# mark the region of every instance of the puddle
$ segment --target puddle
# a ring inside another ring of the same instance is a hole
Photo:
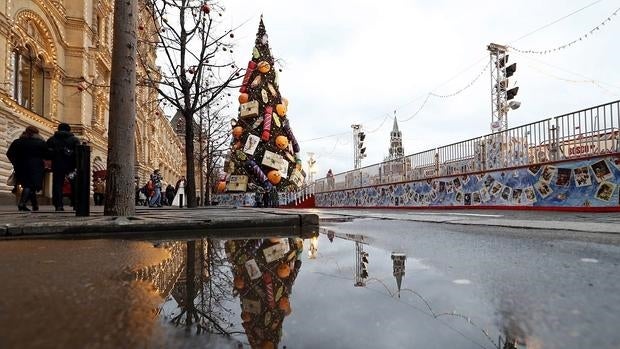
[[[243,239],[201,239],[148,241],[100,240],[60,241],[41,240],[4,242],[0,247],[0,275],[10,287],[0,288],[0,324],[5,330],[0,333],[0,347],[128,347],[167,348],[388,348],[482,348],[513,349],[558,347],[535,336],[517,310],[520,306],[512,298],[497,305],[485,291],[480,278],[463,271],[450,276],[432,260],[430,254],[421,257],[413,248],[393,250],[380,243],[381,236],[340,232],[336,227],[328,227],[311,237],[246,235]],[[575,326],[571,333],[587,334],[587,328]],[[584,263],[596,263],[596,259],[582,258]],[[582,314],[575,308],[570,314],[577,317]]]

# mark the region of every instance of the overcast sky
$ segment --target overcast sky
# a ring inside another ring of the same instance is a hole
[[[280,91],[290,102],[288,115],[293,131],[300,142],[302,158],[306,161],[308,152],[314,152],[318,167],[317,177],[323,177],[330,167],[337,173],[353,168],[351,124],[362,124],[367,134],[367,158],[363,160],[363,166],[379,162],[387,155],[394,109],[402,132],[405,154],[411,154],[490,133],[490,78],[488,69],[473,86],[450,98],[430,97],[425,106],[415,117],[411,117],[421,106],[429,92],[448,95],[468,85],[488,65],[489,57],[486,47],[490,42],[509,44],[520,49],[552,49],[578,38],[600,24],[620,7],[619,0],[526,0],[506,2],[474,0],[469,1],[427,0],[344,1],[332,0],[297,1],[285,0],[226,0],[225,23],[233,28],[245,22],[235,33],[235,60],[244,68],[250,59],[259,17],[263,13],[273,55],[285,63],[280,78]],[[509,113],[508,124],[512,127],[620,99],[620,13],[592,35],[571,47],[552,54],[538,55],[510,54],[511,62],[518,62],[518,69],[511,82],[520,87],[516,100],[523,102],[521,108]],[[525,35],[585,7],[581,11],[521,39]],[[341,135],[314,140],[334,134]]]

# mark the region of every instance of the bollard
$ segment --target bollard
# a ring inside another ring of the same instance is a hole
[[[76,193],[74,195],[76,216],[89,216],[90,210],[90,191],[91,187],[90,170],[90,158],[91,148],[85,143],[76,146],[75,156],[76,154],[76,168],[75,189]]]
[[[182,208],[183,208],[184,204],[184,194],[179,194],[179,207]]]

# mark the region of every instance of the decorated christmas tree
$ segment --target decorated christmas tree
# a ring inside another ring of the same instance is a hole
[[[288,101],[280,95],[277,70],[269,46],[267,34],[261,17],[251,60],[248,64],[240,91],[239,100],[240,104],[238,118],[232,122],[232,137],[230,157],[225,165],[225,170],[228,175],[225,189],[230,192],[259,191],[294,191],[303,184],[305,175],[301,167],[301,161],[298,155],[300,148],[291,128],[287,113]],[[223,189],[224,183],[217,187]]]

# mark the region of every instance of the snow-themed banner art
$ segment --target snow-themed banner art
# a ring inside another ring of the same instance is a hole
[[[620,154],[574,161],[559,162],[485,172],[397,183],[326,192],[316,194],[316,207],[322,207],[453,207],[457,206],[498,207],[569,208],[620,208],[619,194],[620,186]]]

